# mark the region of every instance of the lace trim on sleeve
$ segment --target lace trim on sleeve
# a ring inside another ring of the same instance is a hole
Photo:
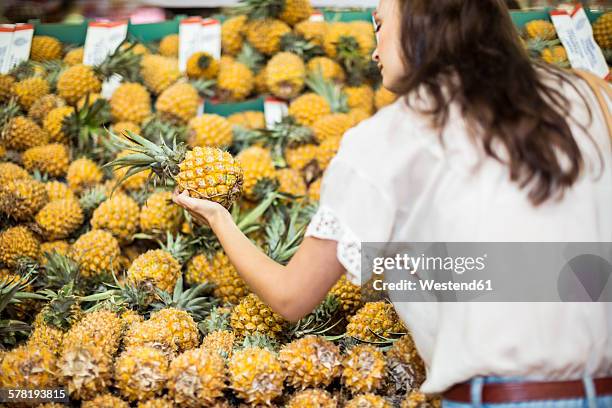
[[[361,285],[361,243],[354,233],[345,225],[344,226],[334,212],[329,207],[321,206],[314,215],[307,229],[305,235],[317,238],[337,241],[337,258],[347,271],[347,278],[354,284]]]

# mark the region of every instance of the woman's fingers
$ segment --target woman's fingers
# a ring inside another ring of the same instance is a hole
[[[195,199],[189,196],[187,190],[182,190],[184,191],[178,194],[178,189],[175,189],[172,198],[175,203],[189,210],[193,211],[197,210],[198,199]]]

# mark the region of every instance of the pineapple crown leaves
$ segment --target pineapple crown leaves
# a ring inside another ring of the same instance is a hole
[[[204,79],[195,79],[188,82],[197,90],[198,94],[202,97],[209,98],[215,96],[215,91],[216,81],[213,79],[208,80]]]
[[[330,294],[325,299],[315,310],[292,325],[290,329],[290,336],[293,338],[300,338],[309,335],[319,335],[324,336],[339,325],[343,320],[342,315],[338,313],[340,304],[336,297]]]
[[[0,138],[1,140],[5,140],[8,136],[8,126],[7,126],[14,117],[21,115],[21,111],[20,107],[15,98],[11,98],[7,103],[0,107],[0,131],[1,129]]]
[[[242,343],[237,346],[236,349],[241,350],[248,348],[259,348],[266,349],[270,351],[276,352],[280,347],[277,341],[263,334],[259,333],[255,333],[245,337]]]
[[[550,40],[546,40],[539,38],[535,38],[533,39],[529,39],[526,44],[528,52],[532,57],[539,58],[542,52],[543,51],[548,48],[552,48],[561,44],[559,39]]]
[[[93,187],[89,188],[83,192],[79,200],[79,203],[84,212],[89,216],[98,206],[108,198],[105,187],[100,185],[98,185]]]
[[[184,160],[187,148],[183,142],[177,145],[175,137],[170,148],[162,136],[158,145],[128,130],[126,137],[119,136],[111,131],[108,131],[112,144],[121,150],[129,150],[133,153],[124,157],[118,158],[104,165],[103,167],[120,168],[128,168],[126,174],[117,182],[116,186],[120,185],[128,178],[140,172],[150,169],[157,179],[153,179],[155,185],[158,179],[167,186],[178,175],[179,170],[178,164]]]
[[[80,310],[80,303],[79,299],[74,293],[74,282],[70,282],[55,292],[47,288],[39,293],[46,296],[49,302],[45,308],[43,316],[46,323],[66,331],[72,324],[76,315],[75,311]]]
[[[256,73],[262,68],[265,63],[265,56],[257,51],[256,49],[247,42],[245,42],[240,52],[236,57],[236,61],[245,65],[252,71]]]
[[[271,192],[262,199],[257,206],[245,214],[241,214],[238,206],[234,206],[235,210],[232,214],[233,219],[240,230],[245,234],[251,233],[260,227],[261,218],[279,199],[281,195],[275,192]]]
[[[85,153],[90,151],[99,144],[99,128],[110,119],[109,102],[102,98],[96,100],[90,104],[90,100],[91,94],[87,94],[85,98],[85,102],[82,108],[76,108],[72,114],[65,117],[62,125],[62,129],[72,140],[76,140],[76,148],[78,152]]]
[[[310,127],[302,126],[297,123],[294,118],[290,116],[286,116],[281,121],[274,124],[272,128],[268,131],[267,143],[271,150],[274,161],[282,167],[285,167],[284,153],[286,148],[298,145],[315,142],[314,133]]]
[[[49,83],[51,90],[55,92],[57,83],[59,77],[69,66],[61,60],[52,60],[48,61],[45,61],[41,63],[42,66],[45,70],[47,74],[46,79]]]
[[[8,74],[13,77],[18,81],[42,74],[43,70],[42,71],[43,66],[39,63],[31,60],[23,61],[11,69]]]
[[[95,304],[87,310],[88,312],[108,307],[112,310],[118,311],[127,309],[135,311],[143,315],[150,306],[155,294],[155,287],[149,282],[140,282],[136,284],[127,281],[122,284],[113,272],[112,277],[115,284],[105,283],[99,292],[82,298],[82,302],[92,302]]]
[[[282,51],[294,53],[307,61],[315,57],[325,55],[323,48],[306,39],[301,35],[293,33],[289,33],[281,37],[281,42],[280,46]]]
[[[19,302],[20,294],[27,295],[29,293],[24,292],[25,288],[30,285],[33,281],[31,273],[27,273],[17,279],[7,276],[0,277],[0,315],[9,304]]]
[[[140,79],[140,63],[142,56],[133,52],[134,47],[139,43],[133,42],[127,47],[121,47],[125,44],[129,44],[127,40],[126,40],[111,54],[99,65],[93,68],[96,74],[103,79],[109,78],[113,75],[120,75],[125,81],[136,82]]]
[[[173,137],[180,141],[185,141],[187,132],[186,126],[178,126],[175,124],[165,120],[158,115],[153,115],[145,121],[142,127],[142,136],[149,140],[156,140],[160,137],[163,137],[166,143],[172,143]],[[191,82],[193,86],[197,88],[195,84]]]
[[[172,255],[178,262],[182,264],[186,261],[193,256],[195,245],[198,242],[195,240],[189,240],[184,236],[178,233],[174,236],[168,231],[166,234],[166,241],[164,242],[158,241],[160,248],[166,251]]]
[[[222,308],[215,306],[210,312],[207,318],[200,323],[199,327],[203,334],[206,335],[215,331],[230,330],[230,325],[229,320],[230,312],[226,308]]]
[[[241,0],[239,5],[234,10],[236,15],[241,15],[246,14],[249,18],[253,20],[271,18],[276,18],[282,13],[285,7],[285,0]]]
[[[71,284],[76,284],[79,276],[80,268],[78,263],[70,258],[55,251],[44,254],[46,260],[45,269],[45,273],[43,278],[44,284],[47,289],[59,289]]]
[[[180,275],[176,283],[172,294],[156,288],[156,295],[160,301],[152,305],[153,310],[159,310],[170,307],[183,310],[190,314],[196,322],[202,321],[209,313],[211,309],[219,301],[211,298],[212,284],[207,283],[199,284],[184,291],[183,277]]]
[[[263,178],[265,179],[258,180],[254,188],[253,193],[254,199],[257,201],[261,200],[269,194],[277,191],[279,187],[279,182],[275,179]]]
[[[330,81],[325,80],[322,71],[319,69],[314,72],[308,74],[305,83],[312,91],[326,99],[326,100],[330,105],[332,112],[339,113],[344,113],[348,112],[347,95],[342,90],[341,86]]]
[[[21,291],[27,286],[28,282],[27,278],[17,280],[6,278],[0,278],[0,316],[2,316],[4,311],[9,304],[19,302],[18,297],[20,293],[25,293]],[[31,330],[31,326],[24,322],[18,320],[6,319],[0,318],[0,350],[2,347],[2,343],[14,345],[15,341],[14,334],[17,332],[27,332]]]
[[[303,209],[301,204],[294,204],[291,208],[281,205],[274,209],[268,223],[265,228],[267,249],[269,256],[276,261],[283,264],[288,262],[298,249],[303,239],[308,222],[304,220]]]

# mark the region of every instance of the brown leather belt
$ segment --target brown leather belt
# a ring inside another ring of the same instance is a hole
[[[569,380],[571,381],[537,382],[521,382],[493,383],[483,384],[482,393],[482,403],[494,404],[499,403],[525,402],[530,401],[586,398],[586,394],[582,380]],[[443,394],[443,398],[454,402],[467,403],[471,402],[470,382],[465,383],[456,384]],[[603,378],[593,379],[595,387],[595,392],[597,396],[608,395],[612,395],[612,376]]]

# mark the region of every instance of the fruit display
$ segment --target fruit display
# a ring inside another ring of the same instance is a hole
[[[371,299],[344,276],[316,309],[298,322],[287,322],[250,291],[209,227],[198,223],[171,199],[174,188],[193,197],[214,201],[229,209],[241,232],[275,261],[286,264],[299,245],[319,202],[322,177],[338,151],[344,133],[397,100],[398,96],[383,87],[371,55],[377,42],[371,23],[363,21],[315,21],[309,0],[245,0],[227,16],[223,16],[220,59],[201,51],[190,56],[184,73],[178,69],[179,37],[175,32],[148,44],[125,43],[95,68],[83,64],[83,46],[64,43],[51,36],[34,35],[30,59],[0,78],[0,387],[44,388],[63,387],[75,407],[439,407],[440,398],[418,392],[426,377],[425,363],[390,302]],[[534,21],[525,26],[522,34],[529,53],[547,62],[568,68],[567,57],[549,21]],[[225,104],[271,97],[287,103],[287,115],[270,125],[262,111],[201,112],[204,98]],[[609,56],[612,21],[608,12],[593,26],[596,39]],[[122,82],[109,94],[104,86],[117,73]]]

